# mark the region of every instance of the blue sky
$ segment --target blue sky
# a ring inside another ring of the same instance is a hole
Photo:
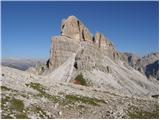
[[[158,41],[158,2],[154,1],[142,2],[138,1],[128,2],[117,2],[113,1],[111,2],[105,1],[98,2],[93,2],[2,2],[2,16],[1,20],[2,28],[2,57],[7,57],[30,58],[48,58],[50,49],[51,39],[52,36],[60,34],[60,29],[61,19],[69,17],[67,16],[73,15],[80,19],[89,29],[94,35],[96,31],[101,32],[111,40],[116,48],[118,50],[122,52],[131,52],[139,55],[143,55],[152,52],[159,51]]]

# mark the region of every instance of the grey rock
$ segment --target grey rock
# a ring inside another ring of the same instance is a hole
[[[153,53],[151,53],[145,56],[141,57],[138,56],[134,54],[130,53],[121,53],[121,60],[125,61],[126,63],[135,69],[139,71],[145,75],[149,78],[149,77],[153,77],[157,79],[158,81],[159,79],[159,53],[157,52]]]
[[[61,35],[64,36],[71,38],[76,41],[92,41],[92,37],[93,39],[92,35],[88,29],[82,24],[84,23],[82,23],[74,16],[69,16],[67,19],[62,22],[61,29]]]
[[[103,56],[104,55],[106,54],[108,56],[112,59],[118,59],[119,54],[114,48],[112,43],[108,40],[106,38],[104,35],[98,32],[96,34],[94,38],[92,35],[87,28],[88,27],[85,27],[83,23],[74,16],[69,16],[67,19],[62,21],[61,30],[61,35],[52,37],[52,41],[50,53],[50,57],[47,63],[47,67],[51,70],[53,70],[60,66],[61,65],[70,57],[75,53],[78,52],[75,59],[75,66],[79,67],[79,69],[91,69],[94,67],[96,67],[96,63],[98,63]],[[101,69],[106,69],[106,72],[108,68],[103,68]],[[78,51],[76,50],[81,49]],[[81,60],[78,59],[80,58]]]

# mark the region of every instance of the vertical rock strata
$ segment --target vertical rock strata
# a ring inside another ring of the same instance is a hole
[[[61,36],[57,37],[53,37],[52,39],[51,50],[49,62],[48,68],[52,70],[56,68],[62,64],[71,56],[72,56],[73,52],[74,54],[76,50],[79,46],[79,44],[78,43],[71,41],[73,40],[64,36]]]
[[[98,66],[101,68],[100,65],[100,61],[104,59],[103,58],[104,54],[111,58],[112,59],[117,59],[118,57],[118,53],[114,48],[111,42],[109,40],[108,41],[104,35],[98,32],[94,35],[96,36],[94,37],[85,25],[79,20],[74,16],[69,16],[67,19],[62,21],[61,28],[61,34],[60,36],[56,36],[52,38],[52,40],[50,58],[48,62],[48,66],[50,70],[54,70],[55,69],[59,66],[63,64],[69,57],[73,55],[73,53],[77,53],[75,61],[78,66],[80,66],[76,68],[86,69],[90,69],[95,67]],[[79,51],[76,50],[80,49],[79,50]]]
[[[61,36],[65,36],[75,40],[76,41],[91,41],[93,37],[93,36],[90,32],[77,18],[73,16],[69,16],[68,19],[67,19],[62,22],[61,29]]]

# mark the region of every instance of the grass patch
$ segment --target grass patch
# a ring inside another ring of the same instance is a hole
[[[78,101],[79,102],[86,103],[84,104],[89,104],[95,106],[101,106],[97,103],[105,103],[105,101],[103,100],[99,100],[95,98],[92,98],[80,96],[70,95],[66,95],[66,97],[65,97],[68,102],[73,103]]]
[[[16,90],[9,88],[5,86],[1,86],[1,90],[3,91],[7,91],[14,92],[12,94],[16,93],[14,94],[19,95],[25,98],[30,98],[28,96],[23,93],[19,92]]]
[[[2,118],[5,119],[11,119],[12,117],[10,116],[11,114],[15,116],[16,118],[21,119],[26,119],[28,118],[26,113],[25,113],[22,111],[26,109],[24,109],[24,104],[22,100],[17,99],[13,97],[10,97],[6,96],[6,97],[1,99],[1,107],[3,111],[2,112]]]
[[[5,91],[9,91],[16,92],[18,91],[12,89],[5,86],[1,86],[1,90]]]
[[[34,89],[42,93],[43,91],[44,93],[44,88],[40,83],[36,83],[30,82],[32,83],[26,84],[26,86]]]
[[[18,99],[13,98],[13,100],[12,98],[10,102],[11,104],[10,108],[15,110],[18,111],[22,112],[24,108],[24,104],[23,101],[22,101]]]
[[[48,99],[53,102],[58,102],[59,100],[60,99],[55,96],[53,96],[45,92],[45,90],[44,85],[43,87],[40,83],[36,83],[30,82],[32,83],[26,84],[26,86],[38,91],[40,93],[36,96],[44,97]]]
[[[83,77],[82,73],[78,75],[75,79],[75,83],[86,86],[88,86],[87,82],[86,81]]]
[[[158,119],[159,117],[159,109],[158,105],[154,106],[156,107],[155,110],[151,111],[145,111],[141,109],[139,109],[135,107],[131,106],[133,107],[131,109],[133,110],[128,111],[128,116],[132,119]]]

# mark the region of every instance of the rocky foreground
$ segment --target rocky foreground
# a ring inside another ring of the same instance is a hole
[[[114,118],[158,118],[158,99],[150,97],[138,97],[116,94],[113,92],[85,86],[73,84],[73,83],[56,82],[52,82],[49,78],[43,76],[39,76],[26,72],[7,67],[2,67],[2,77],[1,96],[2,118]]]
[[[93,36],[84,24],[74,16],[71,16],[62,22],[60,35],[52,38],[50,57],[46,63],[47,64],[42,64],[35,67],[31,67],[25,71],[18,70],[13,68],[2,66],[2,87],[1,85],[2,93],[1,100],[2,118],[86,118],[140,118],[158,118],[159,116],[158,104],[159,88],[158,74],[159,68],[157,67],[158,63],[152,65],[148,67],[146,64],[154,62],[149,56],[140,60],[133,57],[127,54],[123,54],[116,50],[111,42],[103,34],[98,32]],[[149,70],[149,76],[145,76],[145,70]],[[152,57],[158,61],[158,54]]]

